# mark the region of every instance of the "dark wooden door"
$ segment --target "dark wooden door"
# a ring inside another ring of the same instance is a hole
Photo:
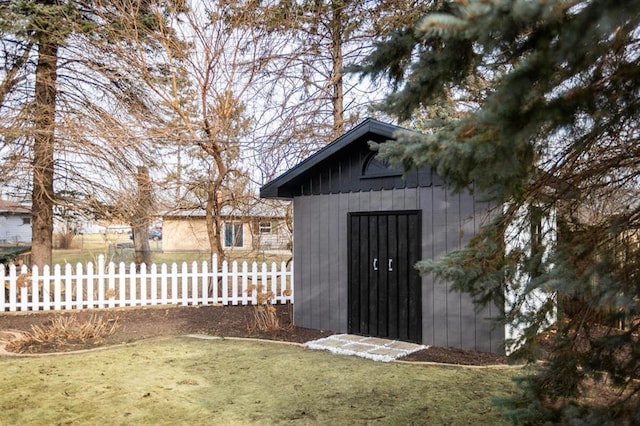
[[[415,342],[421,342],[422,336],[421,299],[421,278],[413,266],[420,258],[420,242],[421,238],[420,215],[418,211],[393,211],[395,212],[350,213],[348,221],[349,243],[349,255],[348,328],[350,333]]]

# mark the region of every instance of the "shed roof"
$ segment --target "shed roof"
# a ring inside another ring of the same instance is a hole
[[[295,166],[263,186],[260,191],[260,196],[264,198],[291,198],[290,192],[286,188],[293,184],[298,180],[313,172],[313,168],[328,159],[337,155],[368,134],[376,135],[385,139],[394,139],[394,136],[397,131],[409,131],[407,129],[371,118],[367,118],[355,127],[302,161]]]

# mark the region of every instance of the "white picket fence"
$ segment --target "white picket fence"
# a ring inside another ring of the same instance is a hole
[[[17,268],[12,265],[6,268],[0,265],[0,279],[5,290],[0,292],[0,311],[21,311],[91,309],[159,305],[245,305],[263,303],[266,298],[275,305],[293,302],[292,269],[283,262],[279,265],[272,263],[269,268],[267,264],[228,262],[224,261],[219,265],[215,254],[210,263],[185,262],[181,265],[153,264],[149,267],[111,263],[105,264],[104,257],[100,256],[96,263],[78,264],[73,268],[71,264],[53,266],[53,270],[46,265],[40,272],[36,266],[29,270],[25,267]]]

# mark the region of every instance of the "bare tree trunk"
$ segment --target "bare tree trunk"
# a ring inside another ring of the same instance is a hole
[[[342,38],[343,34],[342,28],[343,22],[343,16],[342,11],[344,7],[343,1],[338,0],[331,3],[332,15],[330,26],[331,30],[332,44],[331,54],[332,56],[333,68],[331,84],[332,90],[333,121],[333,137],[337,137],[344,133],[344,108],[343,79],[343,54],[342,50],[343,42]]]
[[[35,131],[33,153],[32,223],[32,263],[38,266],[51,265],[52,261],[53,218],[54,196],[53,182],[54,176],[54,149],[55,111],[57,91],[56,87],[58,43],[44,39],[39,46],[35,80],[35,110],[34,125]]]
[[[215,183],[212,182],[207,189],[207,201],[205,209],[206,213],[206,222],[211,254],[216,254],[221,261],[225,260],[225,256],[222,244],[222,221],[220,217],[220,205],[217,194]]]
[[[147,167],[138,167],[136,207],[133,219],[131,224],[134,237],[134,263],[139,266],[143,263],[147,265],[151,265],[151,252],[149,242],[149,235],[150,217],[152,206],[152,186]]]

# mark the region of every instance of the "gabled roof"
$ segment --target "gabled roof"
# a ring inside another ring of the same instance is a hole
[[[405,131],[407,129],[387,123],[371,118],[367,118],[355,127],[324,147],[281,175],[264,185],[260,190],[260,197],[265,198],[291,198],[283,194],[282,188],[286,186],[296,179],[311,171],[315,166],[333,156],[344,150],[352,144],[368,134],[374,134],[382,137],[386,139],[393,139],[396,132],[401,130]]]

